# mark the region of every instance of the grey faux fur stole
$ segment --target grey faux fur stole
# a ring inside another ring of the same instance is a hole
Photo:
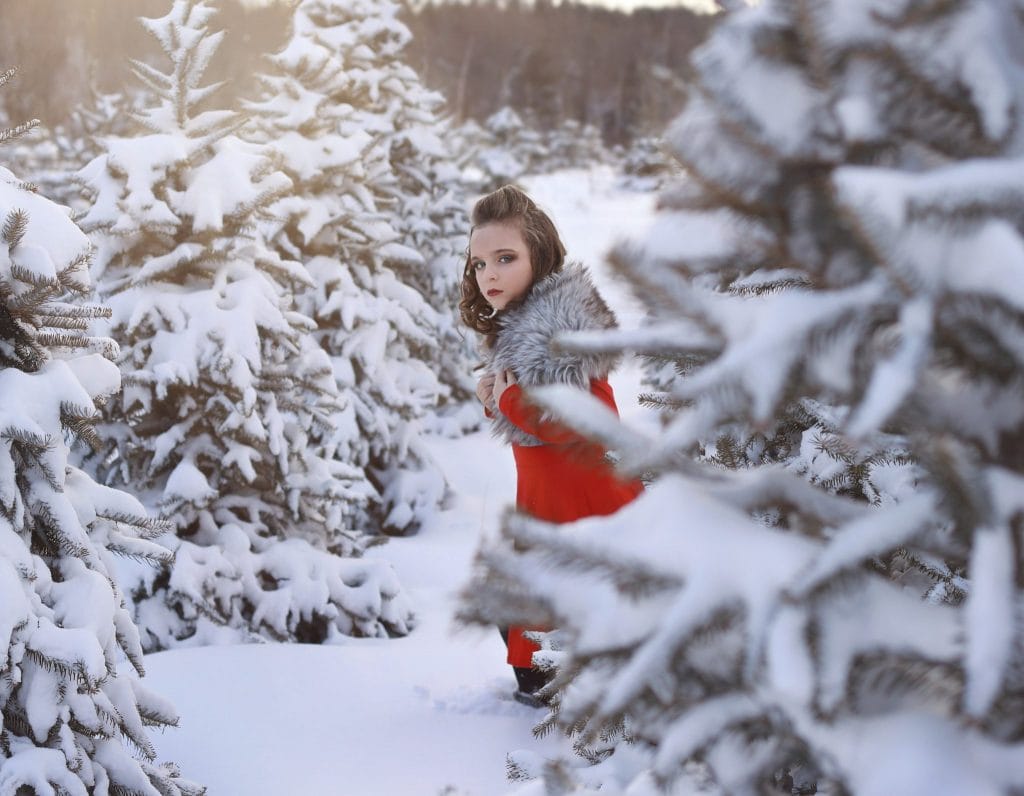
[[[617,327],[614,314],[598,293],[587,270],[579,263],[567,263],[561,271],[550,275],[534,285],[523,302],[503,315],[494,350],[484,352],[489,373],[504,369],[512,370],[523,389],[546,384],[569,384],[589,391],[590,379],[606,377],[619,361],[618,354],[573,352],[551,347],[555,334],[567,331],[611,329]],[[507,442],[530,447],[542,444],[538,439],[515,426],[498,411],[492,421],[492,434]]]

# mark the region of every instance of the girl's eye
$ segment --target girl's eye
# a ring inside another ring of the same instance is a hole
[[[499,257],[499,262],[506,263],[510,262],[514,259],[514,255],[503,255]]]
[[[484,269],[485,265],[484,261],[476,261],[471,264],[472,269],[475,271],[480,271]]]

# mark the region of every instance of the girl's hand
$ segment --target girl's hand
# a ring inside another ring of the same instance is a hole
[[[495,405],[500,404],[501,396],[508,387],[518,383],[512,370],[503,370],[496,375],[493,386],[493,398]]]
[[[493,409],[496,405],[494,394],[495,374],[489,373],[479,379],[476,389],[476,395],[485,408]]]

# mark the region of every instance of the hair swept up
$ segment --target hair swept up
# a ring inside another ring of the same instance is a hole
[[[470,236],[476,228],[495,223],[517,224],[529,251],[533,274],[532,284],[561,269],[564,263],[566,251],[553,221],[524,191],[512,185],[506,185],[478,199],[472,210]],[[460,315],[464,324],[487,337],[487,342],[491,344],[498,329],[499,317],[479,289],[467,247],[461,286]]]

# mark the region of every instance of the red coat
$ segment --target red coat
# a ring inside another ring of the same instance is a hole
[[[573,431],[557,423],[542,420],[538,409],[527,402],[520,386],[513,384],[503,392],[498,409],[516,426],[545,443],[537,446],[512,445],[517,471],[517,508],[533,517],[555,523],[571,522],[585,517],[612,514],[635,498],[644,489],[639,481],[624,481],[619,478],[605,458],[605,452],[600,446],[586,441]],[[525,628],[512,626],[508,638],[508,663],[518,667],[532,667],[532,653],[540,648],[521,634]],[[612,389],[606,379],[591,379],[591,393],[618,414]]]

